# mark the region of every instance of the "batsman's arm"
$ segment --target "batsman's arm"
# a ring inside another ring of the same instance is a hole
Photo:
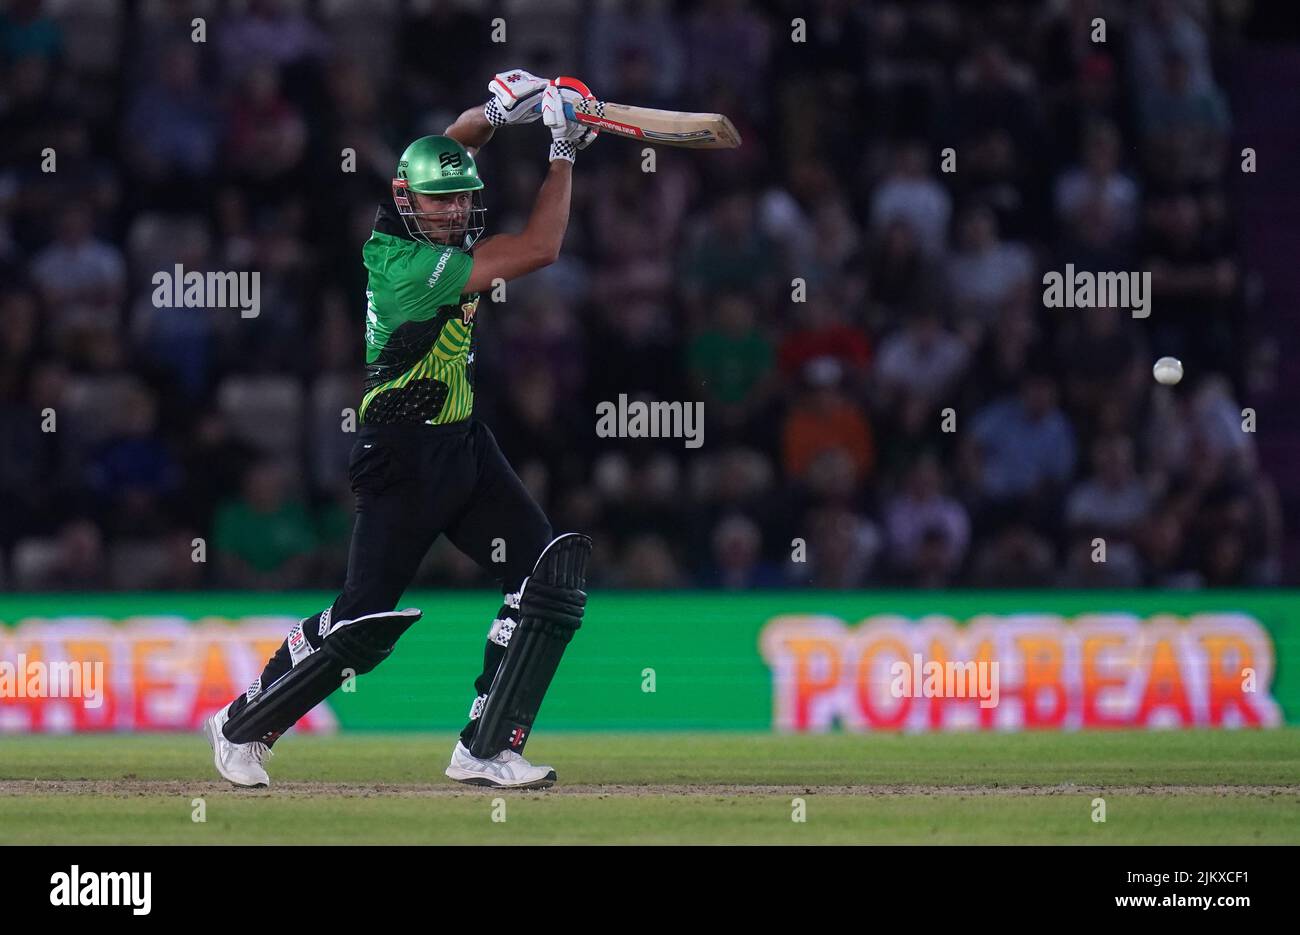
[[[479,105],[466,110],[445,130],[444,135],[452,138],[466,147],[472,157],[476,152],[492,138],[494,130],[485,113],[484,105]]]
[[[485,291],[491,287],[495,278],[509,281],[554,263],[559,255],[569,219],[572,177],[572,163],[563,159],[556,159],[550,163],[549,170],[536,198],[529,220],[524,230],[518,234],[502,234],[486,238],[474,249],[474,261],[470,277],[463,291],[469,293]]]

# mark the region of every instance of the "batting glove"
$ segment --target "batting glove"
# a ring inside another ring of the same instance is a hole
[[[561,96],[566,106],[566,116],[572,117],[572,113],[578,104],[583,101],[595,102],[596,98],[585,83],[576,78],[565,76],[560,76],[554,79],[553,83],[560,91]],[[574,143],[579,150],[587,148],[595,139],[599,131],[590,127],[585,128],[589,131]]]
[[[485,114],[493,127],[527,124],[540,118],[540,98],[548,85],[547,80],[520,69],[514,69],[496,74],[487,86],[493,97],[485,104]]]
[[[551,83],[544,91],[541,108],[542,122],[551,130],[552,142],[550,153],[550,160],[563,159],[573,163],[580,143],[585,140],[589,144],[589,136],[593,138],[596,132],[592,129],[567,118],[564,106],[565,102],[559,87]]]

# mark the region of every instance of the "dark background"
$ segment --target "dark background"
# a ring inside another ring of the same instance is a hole
[[[1300,422],[1292,357],[1300,201],[1296,172],[1300,62],[1286,2],[706,2],[700,3],[10,2],[0,17],[0,578],[5,590],[339,586],[352,509],[340,410],[359,404],[365,281],[359,251],[402,148],[417,135],[441,132],[504,67],[580,75],[602,100],[729,114],[746,140],[736,152],[656,151],[655,172],[644,172],[641,146],[607,135],[578,158],[569,239],[557,265],[509,286],[505,304],[483,304],[477,322],[478,410],[558,528],[588,531],[598,542],[594,583],[603,587],[1115,586],[1218,587],[1295,584]],[[502,130],[480,155],[490,233],[521,227],[545,167],[547,132],[539,124]],[[1041,276],[1070,262],[1080,269],[1152,272],[1153,315],[1141,321],[1118,309],[1044,309]],[[706,403],[705,444],[595,437],[595,404],[621,395]],[[262,314],[243,320],[236,309],[155,309],[150,277],[179,263],[187,270],[259,270]],[[420,584],[478,586],[488,578],[444,543],[430,553]],[[1173,390],[1155,385],[1150,366],[1161,355],[1179,356],[1188,376]],[[1106,43],[1090,41],[1094,16],[1106,18]],[[1258,172],[1241,171],[1244,146],[1256,149]],[[1107,562],[1090,561],[1095,536],[1106,538]],[[207,540],[208,562],[192,562],[193,538]],[[1258,432],[1242,432],[1242,408],[1255,409]],[[944,147],[956,151],[956,172],[939,171]],[[191,41],[193,17],[205,18],[206,42]],[[791,41],[792,18],[805,19],[806,42]],[[495,17],[505,20],[506,43],[491,42]],[[806,283],[806,302],[790,300],[795,277]],[[57,153],[57,171],[41,171],[46,147]],[[793,540],[806,542],[806,562],[791,561]],[[341,171],[345,147],[356,152],[356,171]],[[957,431],[940,429],[951,406]]]

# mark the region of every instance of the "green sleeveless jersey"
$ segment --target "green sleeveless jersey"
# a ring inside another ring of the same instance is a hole
[[[473,327],[480,294],[462,294],[473,265],[473,255],[454,247],[434,247],[411,238],[393,208],[380,206],[373,233],[362,249],[368,276],[366,322],[366,370],[359,416],[363,424],[449,424],[469,419],[473,408]]]

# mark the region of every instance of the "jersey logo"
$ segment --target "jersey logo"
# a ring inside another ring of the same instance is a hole
[[[473,322],[480,299],[477,295],[472,301],[468,302],[462,303],[461,307],[463,324],[468,325]]]
[[[451,255],[450,248],[443,251],[432,271],[430,276],[427,281],[427,285],[431,288],[435,285],[442,274]]]

